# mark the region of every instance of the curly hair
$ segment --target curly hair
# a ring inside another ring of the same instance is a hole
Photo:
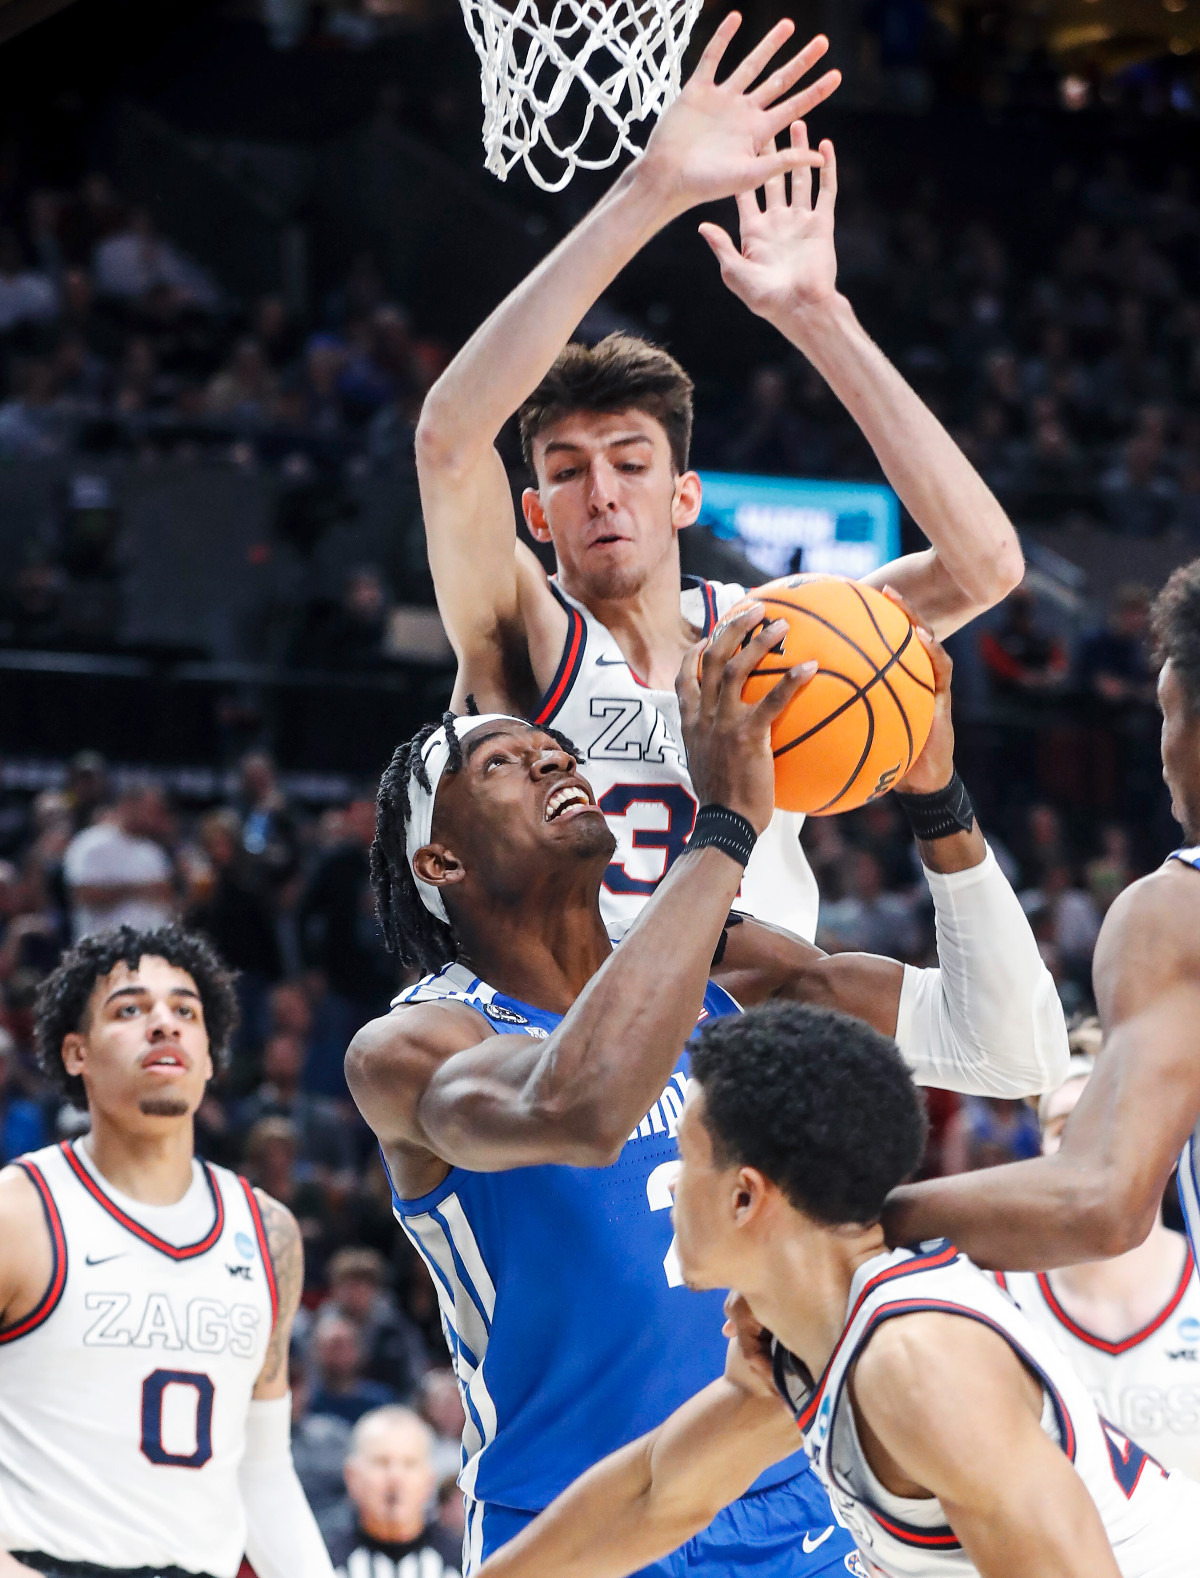
[[[721,1166],[751,1165],[778,1186],[795,1208],[829,1225],[873,1223],[879,1219],[887,1193],[915,1171],[923,1153],[927,1127],[924,1109],[906,1065],[894,1042],[865,1023],[834,1010],[775,1001],[742,1014],[709,1021],[692,1043],[690,1072],[704,1091],[707,1128]]]
[[[64,1037],[83,1030],[90,999],[96,984],[123,962],[134,971],[143,957],[159,958],[190,975],[200,995],[214,1068],[223,1069],[240,1014],[235,987],[236,973],[227,967],[206,938],[174,924],[144,931],[127,925],[87,936],[66,952],[53,972],[38,987],[34,1010],[36,1060],[55,1088],[79,1107],[87,1104],[84,1083],[78,1075],[68,1075],[61,1056]]]
[[[423,755],[423,746],[437,729],[445,727],[449,751],[446,772],[460,772],[463,762],[462,746],[456,731],[456,715],[448,710],[439,721],[426,724],[411,740],[398,746],[380,780],[376,803],[376,832],[370,851],[370,871],[377,912],[388,948],[407,970],[434,974],[458,956],[459,941],[452,927],[425,909],[407,856],[407,827],[411,814],[409,783],[412,776],[428,794],[431,787]],[[550,728],[543,730],[577,761],[580,753],[567,737]],[[480,714],[473,695],[466,698],[466,717]]]
[[[1150,620],[1158,662],[1163,663],[1169,660],[1182,685],[1190,710],[1200,713],[1200,558],[1175,570],[1161,589],[1152,606]]]

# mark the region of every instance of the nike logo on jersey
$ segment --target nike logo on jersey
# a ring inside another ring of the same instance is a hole
[[[834,1531],[835,1526],[831,1525],[815,1538],[806,1533],[802,1541],[802,1547],[804,1554],[810,1554],[830,1538]]]
[[[621,666],[628,667],[628,660],[620,659],[610,659],[601,654],[596,657],[595,666],[600,667]]]
[[[121,1258],[125,1252],[118,1252],[114,1254],[102,1257],[94,1257],[90,1255],[85,1255],[85,1264],[90,1267],[102,1265],[116,1258]]]

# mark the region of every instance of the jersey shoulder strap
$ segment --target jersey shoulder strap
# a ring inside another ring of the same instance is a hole
[[[1200,871],[1200,845],[1196,846],[1182,848],[1172,852],[1166,859],[1170,860],[1177,860]]]

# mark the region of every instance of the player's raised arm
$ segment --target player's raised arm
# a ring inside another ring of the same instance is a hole
[[[955,768],[950,686],[953,665],[941,645],[918,626],[918,634],[932,661],[936,688],[935,718],[923,752],[897,787],[912,823],[934,903],[939,966],[923,969],[867,954],[825,954],[785,932],[750,919],[730,929],[716,978],[745,1006],[774,997],[835,1007],[896,1038],[917,1082],[981,1095],[1021,1097],[1052,1088],[1065,1077],[1070,1055],[1060,1001],[1020,903],[985,842]]]
[[[721,227],[705,222],[699,229],[717,257],[725,283],[752,311],[772,324],[816,367],[867,438],[887,478],[933,547],[898,561],[867,578],[874,585],[891,584],[905,594],[938,635],[945,636],[1006,596],[1023,577],[1023,559],[1017,535],[999,502],[936,417],[862,328],[847,298],[837,291],[834,234],[837,170],[833,144],[826,140],[819,145],[824,158],[816,201],[812,200],[811,179],[803,169],[792,178],[790,199],[782,177],[765,184],[765,209],[760,209],[757,193],[748,189],[739,196],[740,250]],[[803,124],[792,127],[792,144],[800,150],[808,145]]]
[[[276,1288],[277,1312],[266,1357],[256,1385],[246,1421],[246,1446],[237,1477],[247,1519],[246,1554],[259,1578],[332,1578],[332,1565],[318,1527],[296,1473],[291,1454],[291,1399],[288,1387],[288,1355],[291,1332],[303,1285],[303,1248],[299,1227],[290,1210],[256,1189]]]
[[[1118,1578],[1119,1569],[1096,1505],[1066,1453],[1040,1426],[1044,1394],[1004,1339],[980,1322],[949,1314],[921,1313],[889,1320],[879,1328],[857,1365],[851,1384],[855,1416],[873,1468],[895,1494],[936,1497],[964,1550],[982,1578]]]
[[[751,634],[763,618],[760,604],[724,629],[705,651],[702,679],[689,678],[685,699],[694,778],[708,812],[709,844],[701,835],[703,811],[690,849],[676,863],[619,948],[591,976],[550,1038],[481,1037],[476,1013],[420,1003],[368,1024],[354,1039],[347,1058],[347,1076],[358,1106],[385,1146],[410,1147],[477,1172],[551,1162],[602,1166],[613,1159],[640,1118],[659,1095],[700,1013],[712,957],[756,834],[767,826],[773,809],[774,774],[769,735],[771,723],[812,672],[813,664],[789,672],[760,703],[745,704],[740,693],[749,673],[781,637],[777,622]],[[502,719],[511,726],[472,754],[463,769],[466,794],[477,775],[496,771],[501,785],[534,775],[539,810],[556,783],[588,795],[566,750],[526,724]],[[421,847],[412,855],[413,869],[451,905],[465,866],[453,849],[455,831],[442,813],[442,842]],[[594,804],[584,813],[600,824],[594,845],[581,846],[601,872],[613,845]],[[465,905],[458,921],[476,971],[486,974],[472,943]],[[730,851],[730,828],[741,855]]]
[[[656,231],[689,208],[821,159],[800,145],[776,152],[775,136],[833,92],[841,78],[832,71],[803,89],[797,86],[827,51],[827,41],[819,36],[759,80],[795,30],[790,22],[779,22],[720,84],[715,77],[741,19],[733,12],[718,28],[679,98],[659,121],[643,155],[621,175],[605,197],[480,327],[446,369],[426,398],[416,435],[417,465],[430,561],[441,612],[459,660],[458,704],[472,689],[486,705],[512,704],[550,678],[562,644],[566,620],[531,553],[519,550],[508,480],[493,444],[502,426],[540,382],[592,304]]]

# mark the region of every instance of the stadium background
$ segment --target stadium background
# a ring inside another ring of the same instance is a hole
[[[207,929],[242,974],[244,1021],[232,1064],[199,1114],[201,1152],[245,1169],[302,1220],[310,1310],[332,1296],[352,1325],[301,1319],[294,1359],[298,1464],[318,1505],[336,1492],[345,1432],[329,1420],[390,1394],[419,1400],[445,1439],[457,1411],[429,1282],[392,1222],[382,1173],[340,1077],[345,1041],[398,985],[372,918],[367,875],[374,783],[394,744],[447,702],[452,674],[425,561],[411,440],[423,393],[465,335],[585,209],[605,180],[583,176],[551,198],[519,172],[503,187],[482,172],[477,64],[453,0],[8,0],[0,6],[0,868],[0,1162],[79,1126],[35,1072],[30,1041],[31,996],[72,931],[63,857],[99,810],[127,841],[159,849],[182,915]],[[1200,552],[1200,0],[799,0],[798,27],[828,30],[847,84],[818,118],[843,166],[837,237],[841,284],[872,332],[954,432],[1018,524],[1030,569],[1025,588],[952,641],[961,767],[994,845],[1016,880],[1069,1013],[1090,1007],[1090,953],[1106,906],[1176,841],[1159,773],[1146,603],[1171,568]],[[624,326],[664,341],[697,378],[696,464],[706,470],[878,483],[873,455],[812,370],[726,294],[689,218],[658,236],[587,318],[586,337]],[[930,960],[931,912],[906,830],[887,800],[857,815],[808,823],[806,838],[823,896],[820,941]],[[1029,1154],[1037,1135],[1024,1108],[932,1093],[931,1173]],[[697,528],[682,538],[686,568],[721,579],[760,579],[726,544]],[[511,434],[504,443],[515,490],[525,481]],[[779,8],[748,4],[752,32]]]

